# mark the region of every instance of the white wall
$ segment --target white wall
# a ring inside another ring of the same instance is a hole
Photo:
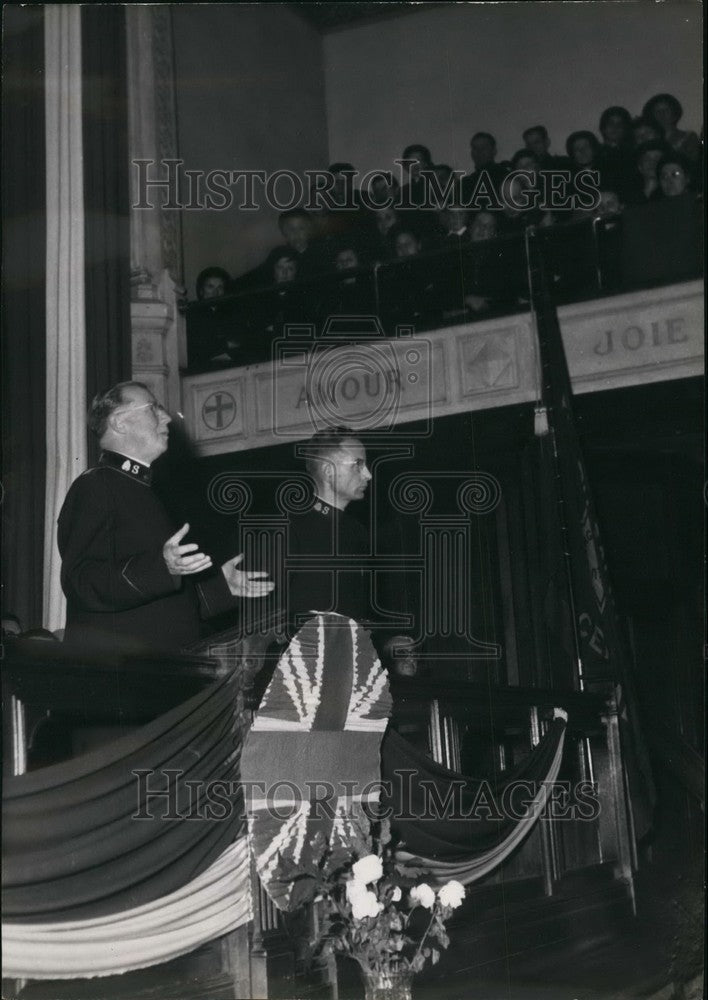
[[[555,152],[562,152],[569,132],[586,127],[596,131],[601,110],[612,104],[624,105],[635,115],[651,95],[665,90],[676,95],[684,106],[683,126],[699,130],[702,119],[701,6],[697,3],[598,2],[588,3],[520,3],[451,5],[332,34],[325,38],[324,48],[330,159],[351,161],[360,170],[387,168],[409,142],[422,142],[430,147],[435,160],[466,170],[470,168],[469,139],[476,130],[490,131],[497,136],[500,158],[511,156],[522,144],[521,133],[526,126],[540,122],[548,126]]]
[[[269,172],[327,167],[327,134],[321,40],[317,32],[285,6],[266,4],[173,5],[176,87],[179,149],[187,169],[257,169]],[[185,273],[190,296],[194,296],[194,280],[203,266],[220,265],[236,275],[259,263],[270,248],[281,242],[276,211],[265,208],[256,213],[241,211],[235,205],[227,210],[182,211]]]

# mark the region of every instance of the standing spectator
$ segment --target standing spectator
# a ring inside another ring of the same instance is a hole
[[[603,174],[603,184],[620,194],[623,199],[631,194],[634,177],[634,166],[632,156],[632,119],[626,108],[619,106],[612,106],[604,110],[600,118],[599,127],[603,140],[601,151],[601,158]]]
[[[540,169],[544,170],[557,169],[567,169],[570,163],[566,157],[554,155],[550,151],[550,139],[546,127],[542,125],[535,125],[526,129],[523,133],[522,138],[526,148],[536,157]]]
[[[659,140],[663,139],[663,130],[651,119],[642,116],[638,116],[633,119],[631,128],[633,144],[637,148],[647,142]]]
[[[412,161],[408,167],[409,177],[408,184],[401,189],[401,200],[404,205],[409,202],[414,206],[420,207],[425,204],[426,186],[424,179],[421,175],[422,171],[433,171],[433,164],[430,151],[426,146],[419,144],[411,144],[405,148],[402,155],[402,159]]]
[[[498,193],[499,187],[507,172],[506,168],[501,164],[496,163],[497,145],[494,136],[486,132],[477,132],[470,141],[470,150],[475,169],[463,179],[462,186],[463,197],[467,203],[471,200],[477,186],[484,174],[487,184],[484,186],[490,186]],[[479,206],[471,205],[473,210]]]
[[[643,116],[655,122],[662,131],[666,142],[677,152],[683,155],[688,162],[691,171],[697,171],[700,166],[701,148],[699,139],[695,132],[679,130],[678,123],[684,114],[681,104],[672,94],[657,94],[644,105]]]
[[[334,202],[334,208],[322,203],[319,210],[315,215],[317,231],[317,240],[324,241],[330,251],[344,236],[359,231],[364,223],[363,211],[358,191],[354,189],[353,178],[356,172],[352,164],[344,162],[334,162],[327,169],[332,176],[334,186],[327,196]]]

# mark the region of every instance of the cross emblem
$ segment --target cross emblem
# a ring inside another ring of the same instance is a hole
[[[232,424],[236,417],[237,408],[234,398],[227,392],[220,390],[210,395],[205,401],[202,407],[202,419],[208,428],[219,431],[224,429]]]

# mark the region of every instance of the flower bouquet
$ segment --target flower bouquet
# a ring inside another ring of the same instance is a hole
[[[368,842],[369,853],[363,853],[363,841],[358,841],[358,860],[349,855],[333,864],[330,849],[322,849],[315,867],[299,874],[315,879],[321,908],[321,924],[317,938],[312,944],[315,952],[329,949],[352,958],[359,964],[364,980],[367,1000],[409,1000],[414,973],[421,971],[429,958],[433,965],[439,961],[441,950],[450,944],[444,924],[464,898],[465,889],[458,881],[450,881],[437,891],[421,879],[424,873],[423,869],[398,862],[391,842],[390,823],[383,821]]]

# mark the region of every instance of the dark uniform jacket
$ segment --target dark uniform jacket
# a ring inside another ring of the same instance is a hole
[[[115,650],[179,650],[197,641],[200,633],[199,619],[224,612],[237,605],[220,570],[195,584],[190,576],[171,576],[161,553],[165,542],[176,531],[162,503],[150,487],[150,469],[113,451],[104,453],[98,466],[88,470],[72,484],[58,518],[58,543],[62,560],[61,583],[68,602],[65,641]]]
[[[316,497],[310,509],[300,514],[292,514],[289,519],[287,552],[284,564],[285,578],[283,592],[287,594],[288,621],[295,624],[306,620],[310,611],[334,611],[364,624],[371,619],[371,589],[366,561],[370,548],[368,533],[361,523],[345,511],[340,511]]]

